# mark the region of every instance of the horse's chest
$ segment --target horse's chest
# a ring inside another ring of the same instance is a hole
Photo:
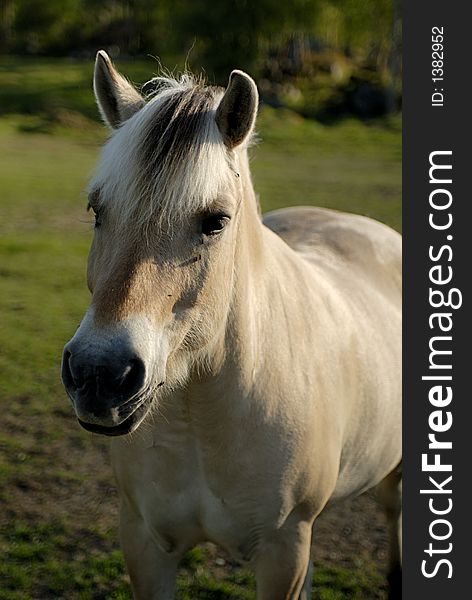
[[[192,439],[185,437],[177,445],[175,438],[170,445],[162,438],[145,449],[141,449],[138,460],[131,461],[128,453],[114,453],[113,462],[121,493],[132,503],[134,509],[143,519],[155,542],[166,552],[178,552],[205,540],[212,541],[227,549],[234,557],[243,560],[248,558],[252,548],[258,543],[258,534],[265,514],[258,515],[257,498],[252,498],[250,493],[233,481],[231,486],[225,485],[224,477],[220,478],[214,473],[208,474],[199,459],[198,450]]]

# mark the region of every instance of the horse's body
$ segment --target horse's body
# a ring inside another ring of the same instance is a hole
[[[255,88],[247,76],[237,72],[239,91],[232,82],[224,97],[215,96],[217,127],[227,148],[232,180],[228,183],[234,202],[231,210],[219,201],[219,216],[228,213],[232,223],[208,234],[191,252],[183,250],[185,243],[174,232],[162,243],[147,227],[150,243],[123,247],[124,231],[118,224],[115,252],[106,254],[104,242],[95,241],[89,265],[89,281],[94,294],[90,310],[65,352],[63,377],[81,422],[89,429],[110,434],[134,432],[112,440],[112,458],[121,498],[121,539],[136,599],[172,599],[177,563],[186,549],[206,539],[221,545],[234,557],[251,565],[257,574],[258,598],[265,600],[309,598],[311,533],[314,520],[327,504],[381,484],[392,532],[392,569],[399,568],[399,477],[395,471],[401,460],[401,237],[388,227],[366,218],[323,209],[293,208],[270,213],[261,221],[250,178],[245,143],[252,129],[255,113],[239,131],[233,115],[244,121],[244,107],[250,114]],[[102,112],[112,125],[123,120],[101,90],[100,70],[106,67],[116,85],[123,85],[104,56],[99,54],[95,85]],[[138,128],[138,117],[132,117],[110,143],[112,149],[101,165],[108,165],[128,127]],[[114,95],[135,107],[133,114],[147,110],[128,89]],[[107,219],[112,219],[112,204],[103,205]],[[125,348],[132,348],[132,358],[122,358]],[[114,351],[119,356],[111,367],[110,356]],[[184,333],[178,328],[190,322]],[[235,110],[231,93],[238,99]]]

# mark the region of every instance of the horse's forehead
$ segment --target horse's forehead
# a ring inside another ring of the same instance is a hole
[[[112,204],[120,219],[136,218],[141,225],[162,212],[169,220],[207,208],[216,197],[232,183],[230,160],[215,121],[214,114],[215,95],[205,89],[198,93],[176,94],[167,98],[160,103],[156,100],[134,116],[116,132],[104,147],[93,186],[100,188],[103,202]]]

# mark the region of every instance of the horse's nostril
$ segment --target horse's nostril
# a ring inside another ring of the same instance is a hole
[[[143,361],[137,358],[129,361],[129,362],[120,378],[118,388],[119,392],[124,396],[131,396],[141,388],[144,382],[145,367]]]
[[[144,362],[137,358],[129,360],[124,369],[122,363],[103,365],[93,366],[90,370],[89,380],[90,387],[93,387],[99,395],[124,399],[129,399],[137,393],[143,386],[145,377],[145,369]]]
[[[76,389],[77,387],[76,383],[72,374],[71,368],[70,364],[71,352],[65,349],[63,353],[61,373],[63,383],[66,389]]]

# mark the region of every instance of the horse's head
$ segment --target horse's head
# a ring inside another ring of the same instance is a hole
[[[103,150],[98,168],[90,187],[89,206],[95,214],[95,233],[88,263],[88,285],[92,294],[91,304],[77,332],[63,350],[62,379],[82,425],[89,430],[110,435],[124,434],[134,430],[147,414],[160,386],[169,389],[184,384],[193,369],[217,359],[230,307],[242,199],[247,177],[239,174],[245,168],[245,148],[253,130],[258,100],[257,89],[251,78],[240,71],[232,71],[227,90],[204,86],[186,75],[179,79],[159,78],[152,81],[153,94],[146,100],[117,72],[104,52],[98,52],[95,66],[94,89],[101,115],[114,132]]]

